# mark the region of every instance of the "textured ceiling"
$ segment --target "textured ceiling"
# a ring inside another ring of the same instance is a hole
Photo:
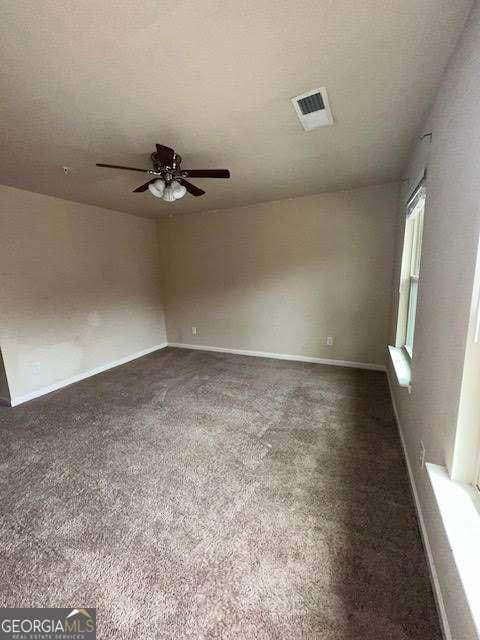
[[[2,6],[0,112],[2,139],[0,147],[0,183],[146,216],[220,208],[398,179],[408,150],[472,4],[470,0],[282,0],[215,0],[164,2],[158,0],[116,1],[7,0]],[[132,194],[130,190],[145,181],[142,174],[95,168],[97,162],[149,167],[149,156],[156,141],[174,147],[184,158],[183,166],[193,168],[231,168],[232,180],[191,180],[208,192],[200,199],[187,196],[171,206],[146,194]],[[326,86],[335,120],[333,127],[304,132],[288,99],[317,86]],[[70,176],[63,175],[62,165],[73,167]]]

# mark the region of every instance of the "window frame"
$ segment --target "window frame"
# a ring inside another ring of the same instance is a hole
[[[423,234],[425,199],[424,190],[418,201],[413,206],[411,212],[408,216],[407,223],[412,224],[412,235],[410,251],[409,270],[409,290],[407,307],[404,348],[411,361],[413,354],[413,344],[415,328],[420,271],[421,253]],[[417,207],[421,207],[416,211]]]
[[[412,360],[417,306],[418,288],[420,276],[421,260],[426,192],[426,175],[424,174],[413,190],[405,206],[405,226],[401,262],[401,266],[396,336],[396,347],[400,349],[410,364]],[[412,313],[412,291],[415,296],[414,305]]]

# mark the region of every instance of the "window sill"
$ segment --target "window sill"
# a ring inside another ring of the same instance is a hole
[[[451,480],[445,468],[436,464],[427,463],[426,468],[438,507],[448,540],[477,632],[480,632],[480,586],[478,577],[480,573],[480,494],[474,487]]]
[[[389,346],[388,348],[393,368],[394,368],[399,386],[408,388],[410,386],[411,378],[411,368],[410,363],[403,350],[403,349],[397,347]]]

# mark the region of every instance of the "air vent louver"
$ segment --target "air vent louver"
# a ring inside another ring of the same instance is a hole
[[[306,115],[313,112],[321,110],[325,108],[323,100],[321,93],[317,93],[298,100],[298,104],[303,115]]]
[[[333,123],[333,117],[329,105],[326,88],[318,88],[310,91],[291,99],[293,106],[302,125],[305,130],[310,130],[318,127],[332,125]]]

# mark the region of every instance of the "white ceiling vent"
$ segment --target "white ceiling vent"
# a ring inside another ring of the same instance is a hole
[[[326,89],[322,88],[312,90],[291,99],[293,106],[302,125],[305,130],[310,130],[318,127],[332,125],[333,123],[333,117],[329,105]]]

